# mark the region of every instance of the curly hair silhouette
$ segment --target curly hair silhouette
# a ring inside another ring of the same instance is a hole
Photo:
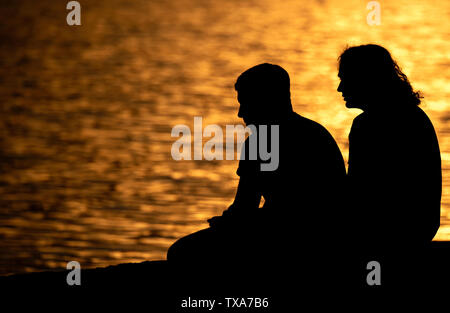
[[[339,67],[339,77],[343,79],[337,91],[342,91],[349,107],[363,107],[372,102],[389,99],[399,105],[420,105],[422,96],[420,92],[414,91],[407,77],[393,58],[388,50],[381,46],[373,44],[347,47],[338,59]],[[351,80],[348,85],[344,83]]]

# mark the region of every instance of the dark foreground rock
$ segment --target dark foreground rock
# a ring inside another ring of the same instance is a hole
[[[343,253],[339,255],[336,251],[331,255],[313,255],[299,254],[284,260],[253,260],[249,262],[237,261],[233,263],[219,264],[203,263],[176,265],[163,261],[152,261],[81,270],[81,285],[69,286],[65,280],[70,271],[33,273],[0,277],[0,288],[7,291],[2,293],[3,299],[8,299],[8,294],[18,295],[26,302],[30,295],[38,298],[40,304],[53,303],[57,299],[70,303],[87,301],[112,306],[120,303],[144,305],[151,312],[199,312],[203,311],[226,312],[238,311],[243,312],[281,312],[285,309],[301,308],[312,301],[315,306],[337,307],[339,303],[344,306],[348,305],[356,295],[378,299],[394,296],[398,298],[399,292],[406,293],[410,291],[420,293],[430,291],[447,293],[450,289],[450,242],[433,242],[432,244],[418,248],[395,251],[358,254]],[[367,267],[370,261],[377,261],[381,268],[381,285],[368,285],[368,276],[372,269]],[[197,306],[207,304],[202,299],[215,300],[215,308]]]

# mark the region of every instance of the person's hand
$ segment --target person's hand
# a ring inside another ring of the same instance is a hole
[[[211,228],[212,227],[216,227],[220,225],[222,221],[223,217],[221,216],[215,216],[207,220]]]
[[[208,224],[209,222],[210,227],[216,227],[224,224],[225,221],[229,221],[228,222],[232,219],[232,216],[236,214],[236,209],[234,204],[233,204],[229,206],[227,210],[223,211],[222,215],[220,216],[215,216],[207,220]]]

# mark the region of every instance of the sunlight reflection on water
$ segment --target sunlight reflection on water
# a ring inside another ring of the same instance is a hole
[[[0,186],[1,203],[0,220],[0,274],[64,267],[67,261],[77,260],[85,267],[91,267],[164,258],[168,246],[177,238],[207,226],[205,219],[222,212],[232,201],[237,183],[237,161],[173,161],[170,154],[172,127],[177,124],[193,125],[193,116],[203,115],[203,124],[238,124],[237,103],[233,86],[235,80],[242,71],[258,63],[269,62],[283,66],[291,75],[293,103],[297,112],[326,126],[334,136],[346,159],[348,152],[347,136],[353,118],[360,112],[346,110],[337,88],[336,58],[347,44],[375,42],[386,46],[400,63],[415,88],[422,90],[425,96],[423,107],[433,121],[439,137],[443,164],[442,226],[436,240],[450,240],[450,174],[449,109],[450,91],[449,22],[450,4],[446,2],[402,1],[382,4],[382,26],[372,28],[366,24],[366,3],[359,1],[226,1],[219,5],[202,0],[166,1],[83,1],[81,27],[65,26],[65,5],[58,6],[52,1],[2,2],[0,80],[2,156]]]

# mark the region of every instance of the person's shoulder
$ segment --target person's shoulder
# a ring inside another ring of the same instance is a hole
[[[320,124],[319,123],[300,115],[299,114],[294,112],[291,119],[297,126],[303,128],[307,128],[313,131],[325,132],[329,133],[328,132],[325,127]]]
[[[368,113],[366,112],[362,112],[362,113],[355,117],[352,124],[355,125],[359,125],[365,123],[368,119]]]
[[[294,114],[293,119],[294,119],[296,123],[295,123],[299,129],[301,131],[305,134],[308,134],[308,137],[313,139],[318,137],[323,138],[328,138],[326,139],[335,141],[331,134],[324,126],[317,122],[300,115],[294,112]]]
[[[363,125],[368,125],[368,115],[366,112],[362,112],[362,113],[355,117],[353,120],[351,127],[350,133],[358,131],[366,127]]]
[[[417,129],[420,130],[426,130],[433,133],[435,132],[434,127],[431,120],[430,119],[423,109],[418,106],[415,106],[414,108],[410,110],[413,117],[411,120],[413,121],[413,125],[412,127]]]
[[[430,124],[431,124],[431,121],[428,116],[423,109],[418,106],[414,106],[414,107],[412,110],[417,120],[423,123]]]

